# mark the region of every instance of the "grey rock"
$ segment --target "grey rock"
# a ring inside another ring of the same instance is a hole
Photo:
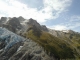
[[[4,28],[0,27],[0,49],[1,47],[0,54],[0,60],[48,60],[46,59],[50,60],[53,58],[48,55],[46,53],[42,47],[40,46],[35,42],[29,39],[26,39],[11,32]],[[21,49],[20,46],[23,46]],[[52,59],[54,60],[54,58]]]

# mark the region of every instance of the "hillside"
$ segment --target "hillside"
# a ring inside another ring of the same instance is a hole
[[[58,38],[46,32],[42,31],[39,30],[35,28],[36,29],[31,29],[25,34],[27,38],[29,38],[33,40],[38,43],[39,43],[39,46],[40,44],[43,48],[44,46],[44,48],[47,52],[49,55],[54,56],[57,58],[61,59],[65,59],[70,58],[68,59],[75,58],[74,54],[76,54],[72,51],[74,50],[70,48],[70,44],[66,43],[65,41]]]
[[[43,48],[33,41],[29,39],[26,38],[26,39],[14,33],[13,33],[10,31],[4,28],[0,27],[0,60],[55,60],[53,56],[53,58],[46,54]]]
[[[70,30],[65,31],[67,32],[61,31],[49,30],[49,33],[52,35],[57,37],[61,39],[65,39],[63,40],[70,45],[70,49],[71,47],[75,52],[76,50],[77,55],[76,53],[77,56],[75,57],[79,57],[80,55],[80,33]]]
[[[80,33],[70,30],[65,30],[61,31],[53,30],[48,28],[44,25],[40,25],[37,21],[31,18],[29,19],[24,19],[24,18],[20,16],[21,17],[12,17],[14,18],[6,17],[2,17],[0,20],[0,26],[4,28],[0,28],[3,29],[2,31],[5,29],[6,29],[5,34],[4,32],[2,32],[0,33],[4,35],[0,35],[3,36],[3,37],[0,37],[0,46],[3,46],[1,47],[0,48],[0,57],[1,59],[5,60],[3,59],[4,57],[4,56],[8,59],[12,60],[13,58],[13,60],[18,59],[16,60],[20,59],[24,60],[29,58],[36,60],[34,59],[45,60],[50,60],[50,59],[54,60],[54,58],[59,60],[62,59],[80,59]],[[4,51],[6,50],[3,48],[7,46],[10,46],[9,50],[6,52],[9,52],[5,54]],[[39,49],[38,52],[41,52],[37,55],[36,54],[38,53],[34,54],[33,52],[36,52],[37,49]],[[21,50],[18,52],[16,52],[20,46]],[[12,32],[10,33],[12,34],[8,34],[8,32],[6,32],[7,31],[8,31],[9,29],[9,33]],[[12,36],[16,36],[14,37],[13,38],[15,39],[12,39]],[[15,37],[18,35],[20,37]],[[9,45],[9,44],[13,44],[14,45]],[[23,43],[20,42],[24,41],[23,42]],[[32,55],[34,57],[31,57]],[[12,53],[13,52],[14,50],[14,53]],[[44,57],[42,56],[45,55]],[[4,37],[4,39],[2,38]],[[16,51],[15,49],[16,47]],[[35,57],[37,56],[37,58]],[[6,39],[8,40],[5,40]],[[17,41],[19,42],[16,42]],[[21,48],[22,47],[24,48]],[[27,49],[28,48],[30,49]],[[10,53],[11,51],[11,54]],[[27,54],[29,55],[26,55]],[[31,53],[31,56],[30,55]]]

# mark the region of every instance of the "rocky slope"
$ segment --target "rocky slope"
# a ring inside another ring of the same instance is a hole
[[[11,46],[8,52],[8,53],[5,54],[2,50],[3,50],[2,48],[5,47],[6,42],[5,44],[6,39],[5,41],[0,43],[0,45],[3,47],[0,47],[1,49],[0,52],[1,50],[0,54],[1,52],[0,56],[4,57],[0,59],[3,59],[5,57],[8,59],[13,60],[11,59],[16,60],[20,59],[24,60],[28,59],[30,60],[30,57],[33,60],[33,59],[40,60],[50,60],[50,57],[53,60],[54,60],[53,57],[57,58],[58,59],[80,59],[80,33],[70,30],[66,30],[60,31],[48,29],[45,25],[41,25],[35,20],[31,18],[29,19],[24,19],[24,18],[20,16],[21,17],[16,17],[10,18],[2,17],[0,21],[1,21],[0,24],[0,26],[5,28],[19,35],[24,37],[21,41],[23,41],[23,42],[24,43],[19,42],[18,42],[12,45],[14,46],[12,48]],[[38,49],[36,48],[40,49],[38,51],[39,53],[41,49],[42,51],[42,52],[38,54],[32,53],[34,52]],[[11,40],[7,42],[10,42],[12,39],[10,35],[9,37]],[[10,54],[11,51],[14,51],[14,53]],[[17,52],[15,51],[19,50],[19,52]],[[7,56],[7,55],[11,54],[10,55],[11,56]],[[25,38],[29,38],[28,39],[24,39]],[[24,42],[23,40],[24,40],[26,41]],[[45,49],[46,53],[44,51]],[[45,54],[45,57],[42,56],[44,56],[44,55]],[[33,55],[34,57],[34,58],[32,57]],[[45,58],[47,57],[48,55],[48,58]],[[2,42],[2,37],[1,40]],[[25,49],[28,48],[30,49]],[[7,32],[6,34],[8,34]],[[42,54],[43,52],[44,54]],[[43,47],[40,47],[41,46]],[[14,49],[15,48],[17,49]]]
[[[54,58],[49,56],[49,55],[46,54],[43,48],[33,41],[29,39],[26,38],[26,39],[11,32],[4,28],[0,27],[0,60],[54,60]]]
[[[59,38],[63,40],[70,45],[70,48],[72,48],[76,54],[77,56],[75,57],[79,57],[80,55],[80,33],[70,30],[65,30],[61,31],[51,30],[50,28],[49,32],[50,34]]]
[[[1,17],[0,22],[0,26],[3,27],[4,27],[11,31],[15,33],[20,34],[20,32],[24,32],[30,27],[34,25],[38,28],[45,31],[48,31],[47,27],[44,25],[41,26],[37,21],[32,19],[33,18],[28,19],[24,19],[24,18],[20,16],[21,17],[12,17],[14,18],[6,17]]]

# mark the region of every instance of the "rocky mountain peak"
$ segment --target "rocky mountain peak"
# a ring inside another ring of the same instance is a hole
[[[0,22],[0,24],[5,23],[7,21],[7,17],[1,17]]]
[[[40,24],[35,20],[31,18],[30,17],[28,24],[34,25],[38,26],[36,25],[40,26]]]
[[[47,31],[48,31],[48,28],[44,25],[40,26],[42,27],[42,30]]]
[[[6,17],[1,17],[1,20],[4,21],[8,18]]]
[[[34,26],[35,26],[41,30],[46,31],[48,31],[48,29],[45,25],[41,25],[35,20],[31,18],[30,17],[28,24]]]
[[[14,28],[21,29],[21,27],[22,27],[18,18],[14,17],[8,21],[7,24],[13,27]]]
[[[72,30],[67,30],[70,31],[68,32],[72,34],[76,33],[76,32]]]
[[[0,26],[3,27],[4,27],[13,32],[17,32],[16,31],[21,29],[22,28],[22,24],[21,26],[19,19],[15,17],[11,18],[9,18],[11,17],[7,18],[5,25],[3,22]]]
[[[10,19],[7,23],[8,24],[17,24],[15,23],[20,24],[20,22],[18,18],[14,17]]]
[[[19,16],[18,19],[20,22],[20,23],[24,21],[25,19],[21,16]]]

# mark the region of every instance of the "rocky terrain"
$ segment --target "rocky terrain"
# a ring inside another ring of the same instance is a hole
[[[37,21],[31,18],[29,19],[24,19],[24,18],[20,16],[21,17],[12,17],[14,18],[6,17],[1,17],[0,22],[0,60],[54,60],[59,59],[57,60],[64,59],[80,59],[80,33],[70,30],[65,30],[61,31],[53,30],[48,28],[44,25],[40,25]]]
[[[29,39],[26,38],[26,39],[11,32],[4,28],[0,27],[0,60],[54,60],[54,58],[49,56],[49,55],[46,54],[43,48],[33,41]]]

